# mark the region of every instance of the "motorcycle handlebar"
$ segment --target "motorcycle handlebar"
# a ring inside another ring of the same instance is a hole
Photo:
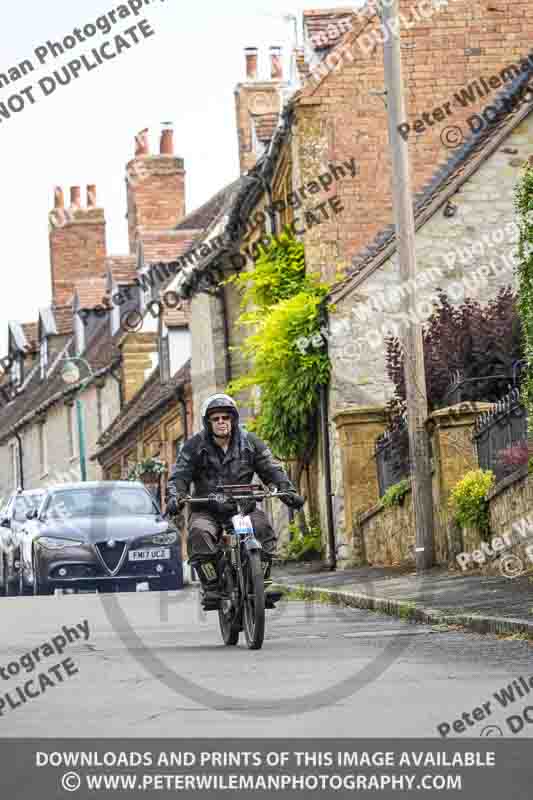
[[[235,495],[231,494],[227,495],[220,493],[213,494],[207,497],[188,497],[183,499],[185,504],[205,504],[212,501],[219,502],[224,502],[232,500],[251,500],[249,499],[261,500],[267,498],[279,498],[293,495],[293,492],[255,492],[242,495]]]

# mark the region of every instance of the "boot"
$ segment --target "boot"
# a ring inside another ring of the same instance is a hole
[[[282,592],[278,591],[274,591],[270,589],[272,585],[271,573],[272,559],[271,555],[263,551],[261,555],[264,573],[265,595],[265,609],[276,609],[276,602],[278,602],[282,596]]]
[[[220,606],[220,596],[218,579],[215,562],[210,560],[194,561],[193,565],[198,575],[201,586],[201,590],[200,595],[203,610],[217,610]]]

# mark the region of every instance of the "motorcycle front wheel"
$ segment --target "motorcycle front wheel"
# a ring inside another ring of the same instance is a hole
[[[243,624],[246,641],[249,649],[261,649],[264,640],[265,626],[265,600],[264,577],[260,555],[258,551],[248,552],[248,557],[243,564],[244,586],[245,587]]]
[[[233,571],[230,564],[225,562],[222,569],[221,582],[222,596],[218,613],[219,615],[219,623],[222,636],[225,645],[230,646],[237,645],[241,628],[241,622],[239,610],[234,605],[232,599],[235,584],[234,582]]]

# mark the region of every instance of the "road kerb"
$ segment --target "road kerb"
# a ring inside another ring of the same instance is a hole
[[[378,598],[359,593],[322,588],[315,588],[304,585],[280,583],[275,585],[290,592],[301,592],[305,595],[305,599],[315,599],[333,604],[338,604],[361,609],[379,611],[398,618],[430,624],[436,624],[459,625],[480,634],[504,634],[523,633],[533,640],[533,623],[519,618],[506,618],[481,614],[453,614],[434,609],[417,606],[413,601],[388,598]]]

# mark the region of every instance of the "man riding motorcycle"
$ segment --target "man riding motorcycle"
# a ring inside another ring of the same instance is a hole
[[[250,484],[255,473],[266,484],[289,494],[280,499],[290,508],[298,511],[304,504],[304,499],[297,494],[287,474],[265,443],[254,434],[243,429],[239,424],[239,413],[235,401],[227,394],[214,394],[204,402],[201,413],[203,430],[189,439],[183,446],[169,480],[167,491],[167,512],[177,514],[184,505],[193,481],[195,495],[204,497],[215,493],[218,485]],[[187,544],[189,560],[199,576],[202,588],[202,601],[205,609],[218,608],[216,557],[216,543],[223,526],[237,511],[234,500],[222,504],[212,500],[204,505],[194,505],[195,511],[191,514]],[[266,562],[265,578],[269,578],[270,566],[276,543],[276,536],[264,512],[256,508],[256,502],[252,498],[241,505],[241,513],[250,515],[256,536],[262,547],[262,559]],[[266,599],[267,607],[274,607],[275,597],[267,592]]]

